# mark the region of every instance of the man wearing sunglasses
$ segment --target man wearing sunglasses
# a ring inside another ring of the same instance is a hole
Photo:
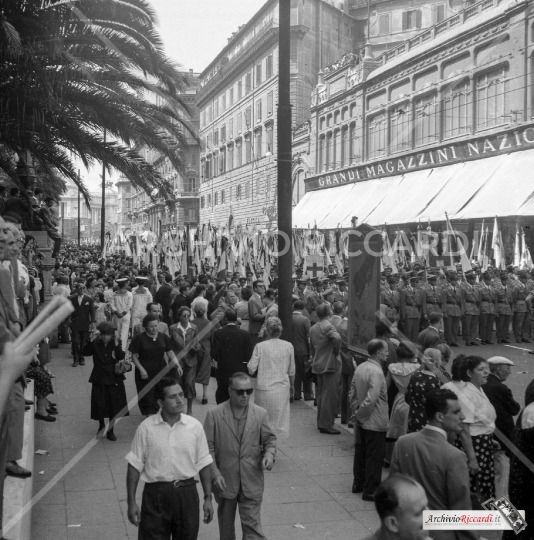
[[[212,466],[213,488],[218,506],[217,510],[220,533],[220,540],[235,540],[235,516],[238,505],[243,532],[243,539],[265,539],[261,526],[260,513],[264,487],[264,469],[271,470],[276,452],[276,437],[268,424],[268,416],[266,410],[249,402],[253,390],[250,377],[243,372],[233,373],[229,380],[229,400],[208,411],[204,425],[209,450],[213,460]]]

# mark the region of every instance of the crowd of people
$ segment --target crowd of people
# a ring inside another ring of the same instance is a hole
[[[492,344],[494,327],[498,342],[509,342],[509,323],[518,342],[530,342],[533,283],[524,271],[488,272],[480,275],[424,270],[396,277],[387,271],[382,274],[380,317],[366,355],[355,355],[348,343],[348,274],[309,279],[298,272],[294,276],[292,341],[283,340],[283,326],[278,316],[276,267],[268,283],[254,278],[253,272],[190,276],[169,274],[165,266],[137,265],[125,255],[101,256],[97,249],[65,246],[54,267],[52,293],[69,298],[75,311],[58,329],[60,342],[70,343],[74,369],[92,356],[91,419],[98,422],[97,436],[116,441],[115,421],[129,412],[124,381],[133,368],[140,412],[146,417],[138,428],[128,457],[128,517],[141,529],[143,538],[169,538],[173,531],[181,530],[187,538],[197,538],[199,518],[194,477],[199,473],[204,493],[204,521],[213,519],[212,493],[216,495],[220,538],[235,538],[234,519],[238,507],[246,538],[264,538],[260,518],[264,471],[273,467],[277,441],[290,435],[291,403],[302,399],[316,404],[317,428],[324,435],[340,435],[336,420],[354,429],[355,441],[352,492],[375,503],[384,528],[400,503],[382,506],[401,489],[423,494],[429,509],[470,509],[491,497],[508,496],[517,507],[532,512],[532,503],[524,498],[533,484],[528,466],[512,451],[516,444],[530,460],[534,414],[532,383],[527,390],[525,406],[516,425],[520,406],[505,383],[515,364],[508,358],[492,355],[453,355],[460,333],[468,346]],[[36,284],[17,276],[12,269],[23,265],[16,247],[24,244],[17,227],[4,223],[3,251],[5,271],[0,267],[0,315],[4,305],[6,331],[15,337],[29,320],[28,297],[40,302]],[[15,440],[15,402],[24,417],[23,376],[13,384],[12,395],[2,419],[2,453],[8,471],[20,476],[31,474],[17,466],[17,454],[7,442]],[[46,344],[25,373],[35,381],[38,420],[53,422],[58,411],[50,400],[53,377],[46,368]],[[216,377],[215,407],[209,409],[203,427],[195,418],[194,404],[207,405],[209,377]],[[137,507],[135,495],[139,480],[145,481],[142,508]],[[159,499],[167,501],[163,517],[157,507]],[[390,469],[390,479],[382,483],[384,468]],[[10,301],[3,300],[9,285]]]

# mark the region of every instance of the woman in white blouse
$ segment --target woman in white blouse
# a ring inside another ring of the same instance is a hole
[[[285,438],[289,437],[290,413],[289,403],[294,391],[294,385],[295,365],[293,344],[279,339],[282,333],[282,325],[280,319],[272,316],[265,324],[267,339],[255,346],[251,359],[248,364],[248,370],[251,375],[257,371],[257,380],[255,390],[255,403],[267,410],[269,418],[269,424],[278,438]]]
[[[461,388],[456,385],[451,389],[459,396],[465,418],[464,423],[468,425],[474,452],[479,471],[474,474],[471,468],[471,490],[480,493],[485,500],[495,496],[494,467],[494,449],[497,444],[493,439],[493,434],[495,427],[496,411],[481,387],[488,381],[489,369],[484,358],[477,356],[469,356],[463,359],[455,359],[456,366],[460,369],[459,376],[465,384]],[[455,383],[448,383],[445,387]]]

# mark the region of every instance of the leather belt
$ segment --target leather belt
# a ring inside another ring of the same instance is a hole
[[[181,480],[177,480],[173,482],[172,483],[175,488],[179,488],[195,484],[198,482],[193,478],[188,478],[190,479]]]

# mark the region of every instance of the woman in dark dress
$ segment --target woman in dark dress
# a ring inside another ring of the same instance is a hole
[[[178,376],[182,376],[182,370],[173,351],[172,345],[169,337],[158,331],[159,318],[155,315],[151,314],[145,316],[142,322],[145,332],[134,337],[130,344],[129,349],[132,354],[132,360],[136,367],[135,372],[135,380],[137,392],[141,394],[144,388],[167,367],[165,353],[176,369]],[[149,390],[137,400],[141,413],[146,416],[156,414],[159,409],[154,393],[154,383]]]
[[[427,423],[427,419],[425,409],[426,397],[430,391],[441,387],[441,383],[436,374],[441,361],[441,354],[438,350],[429,348],[424,352],[422,360],[422,370],[417,372],[412,375],[405,394],[405,400],[410,408],[408,418],[408,433],[420,431]]]
[[[105,418],[110,419],[106,437],[112,441],[117,441],[114,432],[114,425],[117,418],[128,415],[126,394],[124,382],[125,378],[124,374],[117,374],[115,370],[116,364],[125,357],[120,341],[116,337],[116,327],[113,323],[105,321],[99,324],[97,329],[100,334],[92,336],[92,340],[87,342],[83,350],[83,356],[93,356],[93,368],[89,380],[92,385],[91,398],[91,419],[99,421],[97,437],[103,436],[105,428]]]
[[[534,540],[534,529],[532,525],[534,521],[534,473],[514,454],[511,459],[509,483],[509,500],[517,509],[525,511],[525,520],[529,525],[523,531],[516,535],[514,531],[504,531],[503,540]],[[517,448],[526,457],[531,465],[534,461],[534,381],[530,381],[525,393],[525,407],[518,417],[516,436],[514,442]]]

